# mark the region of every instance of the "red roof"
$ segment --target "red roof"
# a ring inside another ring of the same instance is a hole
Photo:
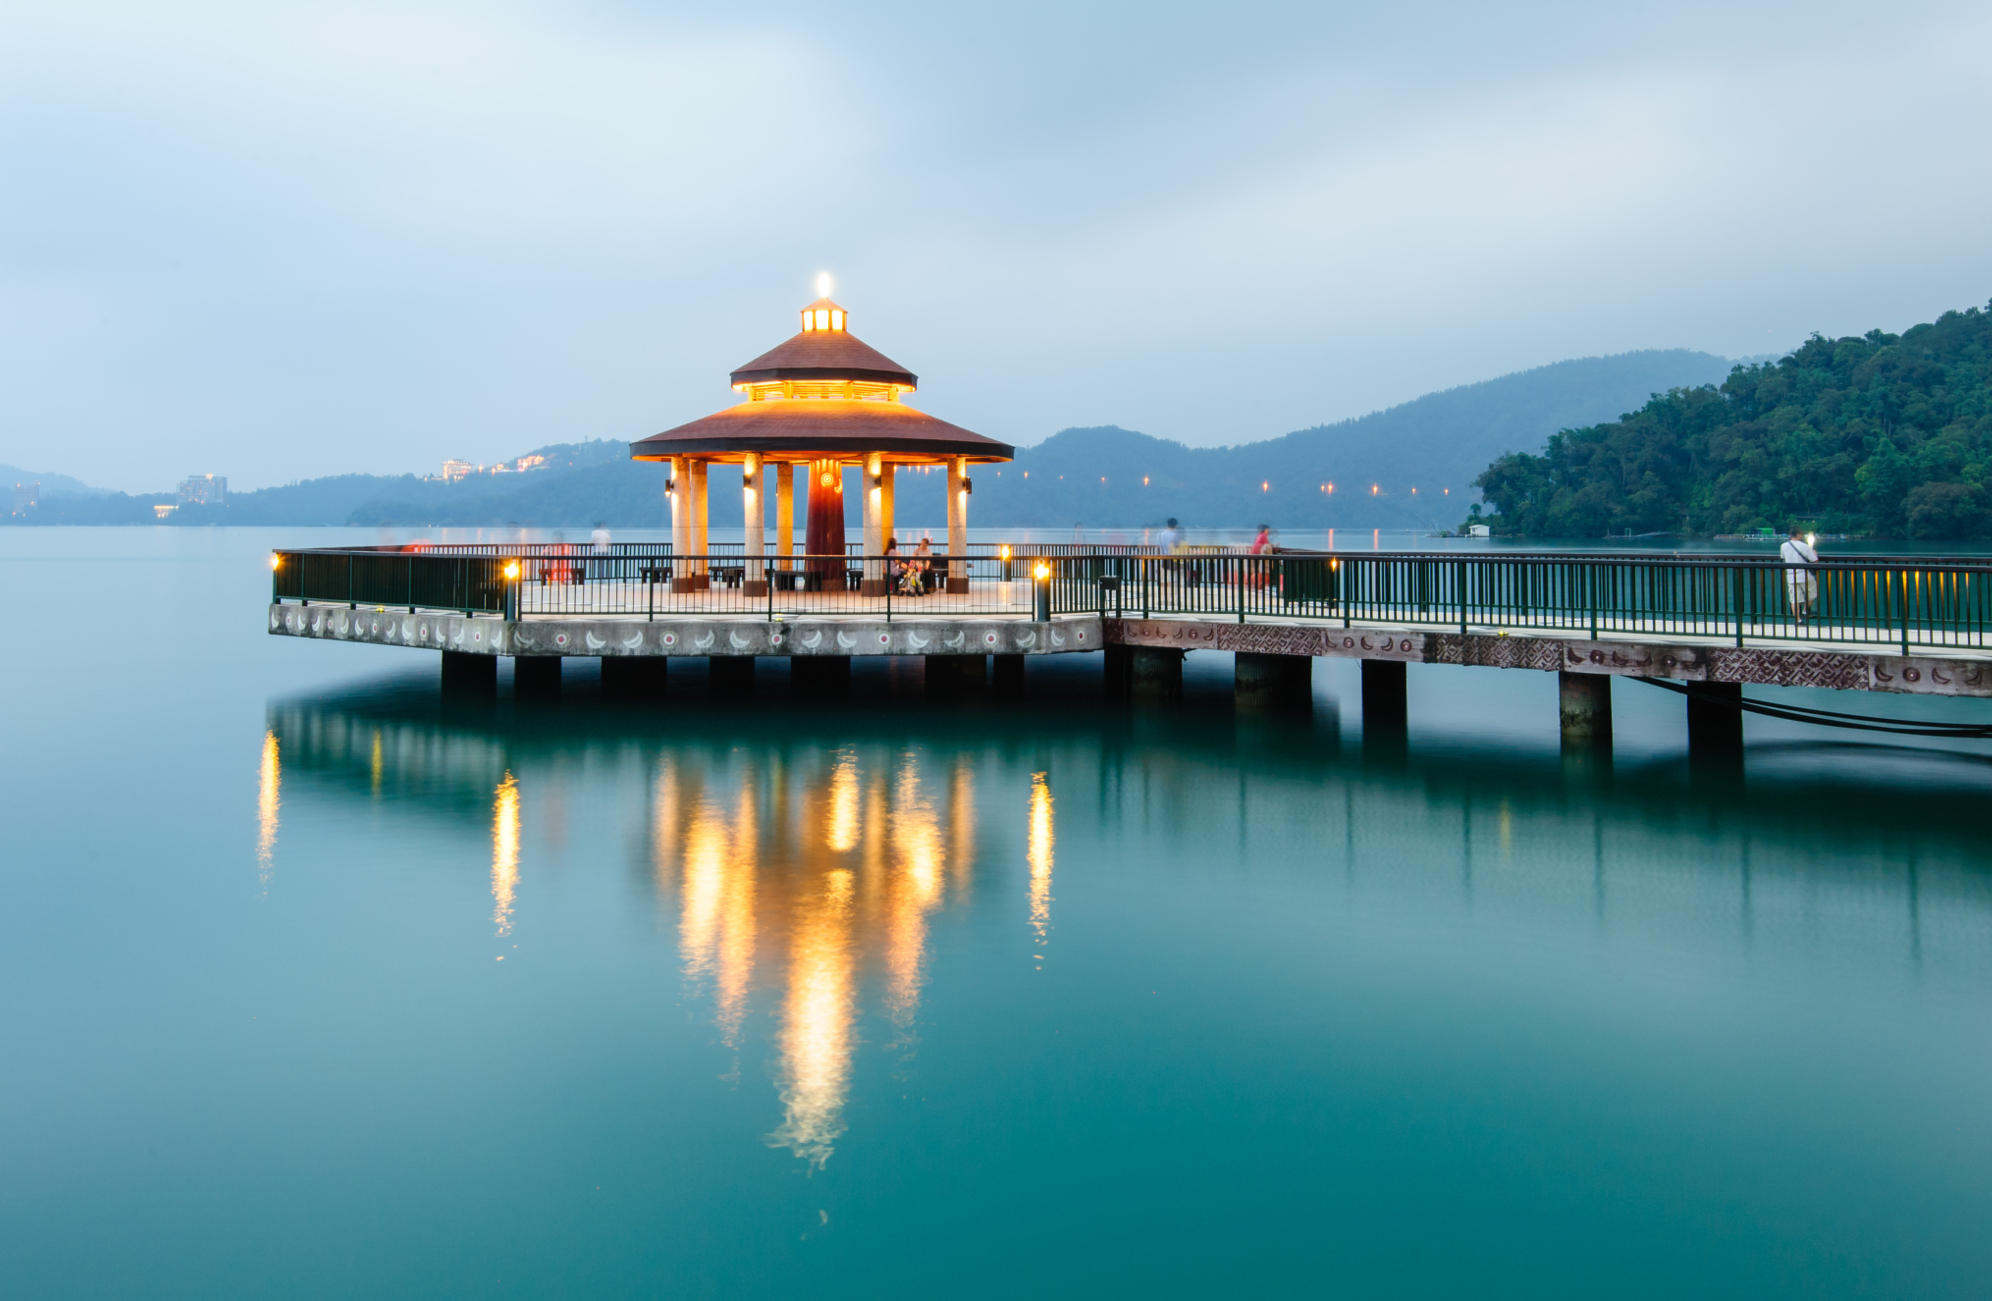
[[[813,382],[851,380],[898,384],[913,387],[917,376],[844,330],[812,330],[799,333],[731,373],[732,383],[786,380]]]
[[[749,401],[630,444],[633,459],[652,459],[689,454],[763,453],[842,458],[872,453],[942,457],[965,456],[978,461],[1006,461],[1014,458],[1014,448],[944,421],[896,401],[804,398]]]

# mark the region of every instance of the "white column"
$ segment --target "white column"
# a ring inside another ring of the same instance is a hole
[[[680,592],[690,590],[690,574],[685,557],[692,553],[692,517],[690,464],[686,458],[672,458],[668,461],[670,486],[669,492],[672,521],[672,544],[673,554],[671,591]]]
[[[885,494],[883,487],[873,485],[883,472],[883,458],[878,454],[870,454],[863,463],[861,478],[863,497],[863,545],[864,555],[861,594],[877,596],[884,593],[884,571],[882,557],[884,545],[883,515]]]
[[[747,453],[743,465],[743,482],[742,491],[744,514],[743,539],[743,595],[752,596],[766,595],[767,583],[763,559],[765,552],[765,515],[761,493],[763,463],[759,454]]]
[[[775,552],[777,559],[776,570],[786,572],[793,568],[791,559],[794,553],[794,462],[782,461],[775,466],[776,483],[775,490]]]
[[[707,526],[708,520],[707,477],[707,462],[702,459],[690,460],[692,500],[692,528],[691,549],[698,558],[694,563],[692,576],[701,589],[710,584],[709,566],[706,559],[708,548]]]
[[[968,495],[965,489],[968,463],[966,457],[954,457],[949,463],[947,481],[948,552],[949,556],[947,592],[966,593],[968,589],[967,545],[966,530]]]

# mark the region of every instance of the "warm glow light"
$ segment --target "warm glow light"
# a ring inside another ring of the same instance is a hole
[[[832,486],[833,480],[833,475],[827,470],[820,475],[819,480],[820,486],[827,489]]]
[[[519,574],[519,564],[515,561],[511,561],[506,564],[504,568],[504,576],[508,579],[516,579]]]
[[[1379,485],[1373,484],[1372,489],[1372,495],[1374,496],[1379,493]]]
[[[273,731],[266,731],[261,753],[257,802],[258,816],[257,856],[260,877],[266,884],[272,867],[274,848],[278,834],[281,782],[280,744]]]
[[[1032,778],[1027,843],[1027,862],[1029,870],[1029,908],[1030,922],[1039,946],[1046,942],[1049,924],[1054,841],[1053,804],[1046,773],[1038,771]]]
[[[270,568],[274,571],[279,569],[281,564],[281,555],[274,553],[270,557]]]
[[[1039,563],[1035,568],[1033,572],[1036,579],[1040,581],[1046,580],[1049,576],[1050,572],[1049,567],[1043,563]]]
[[[1265,492],[1269,490],[1269,481],[1262,481],[1262,492]]]
[[[509,934],[519,872],[520,820],[520,798],[515,777],[508,770],[495,790],[493,810],[491,887],[494,905],[493,920],[498,937]]]
[[[1150,481],[1149,476],[1143,476],[1142,482],[1144,487],[1149,486]]]
[[[1008,544],[1002,544],[999,549],[1000,558],[1005,561],[1011,560],[1011,550]]]
[[[829,298],[832,292],[833,282],[831,275],[826,271],[821,271],[817,276],[815,281],[816,293],[819,298]]]
[[[787,1148],[820,1170],[844,1131],[842,1110],[849,1088],[853,1039],[855,960],[850,944],[853,919],[854,878],[849,868],[824,873],[821,894],[802,909],[791,932],[788,984],[779,1039],[785,1121],[770,1137],[771,1142]]]
[[[826,840],[828,847],[835,853],[847,853],[857,845],[859,836],[859,789],[855,754],[846,752],[839,757],[830,778],[828,821]]]
[[[844,329],[845,315],[842,311],[833,309],[830,314],[830,322],[832,330],[840,331]]]
[[[815,309],[813,314],[815,329],[822,330],[829,328],[829,313],[827,309]]]

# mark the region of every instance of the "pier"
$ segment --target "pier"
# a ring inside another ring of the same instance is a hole
[[[749,586],[737,554],[682,555],[655,543],[596,548],[565,545],[314,549],[273,552],[269,633],[425,650],[439,655],[446,683],[492,690],[499,658],[513,658],[518,692],[554,693],[565,659],[599,658],[605,689],[634,695],[662,691],[672,659],[705,658],[716,688],[751,691],[758,658],[790,659],[796,690],[837,691],[854,656],[921,656],[936,690],[1017,689],[1033,656],[1099,655],[1105,691],[1139,701],[1165,702],[1180,693],[1183,656],[1207,650],[1234,654],[1239,705],[1274,709],[1309,696],[1312,659],[1327,656],[1361,660],[1366,726],[1403,726],[1408,664],[1491,667],[1560,674],[1559,719],[1566,745],[1609,747],[1611,676],[1684,682],[1694,749],[1740,746],[1742,686],[1792,686],[1949,696],[1992,696],[1992,567],[1977,561],[1879,556],[1819,563],[1811,572],[1819,595],[1805,619],[1791,608],[1787,566],[1761,557],[1554,553],[1162,553],[1134,548],[984,544],[933,557],[931,590],[909,595],[895,557],[791,555],[765,562],[765,580]],[[683,588],[675,577],[690,571],[703,581]]]

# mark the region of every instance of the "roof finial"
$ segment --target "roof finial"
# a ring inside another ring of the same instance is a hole
[[[821,298],[827,298],[831,295],[833,284],[831,274],[826,271],[822,271],[817,274],[815,284],[817,296]]]

